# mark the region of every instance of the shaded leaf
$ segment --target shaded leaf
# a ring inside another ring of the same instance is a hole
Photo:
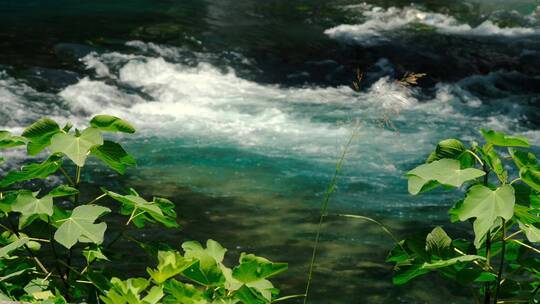
[[[50,192],[49,191],[49,195],[56,198],[57,197],[63,197],[70,196],[74,195],[79,194],[79,191],[75,188],[65,185],[61,185],[57,187]]]
[[[11,252],[23,246],[27,243],[28,243],[30,239],[28,237],[24,237],[19,239],[1,248],[0,249],[0,258],[4,257],[10,253]]]
[[[82,253],[88,263],[92,263],[95,260],[110,260],[105,255],[102,250],[100,246],[95,245],[91,245],[82,250]]]
[[[255,256],[256,255],[242,253],[239,262],[241,263],[234,268],[232,273],[233,277],[239,281],[244,283],[248,283],[268,278],[283,272],[288,269],[287,263],[274,263],[264,258]]]
[[[481,132],[487,142],[497,146],[512,147],[528,147],[530,146],[527,138],[520,136],[508,136],[502,132],[498,132],[493,130],[489,130],[481,129]]]
[[[0,188],[4,188],[18,182],[26,181],[34,179],[42,179],[46,178],[59,170],[62,164],[61,157],[57,155],[51,155],[48,159],[41,163],[36,163],[23,166],[20,171],[12,171],[7,174],[5,178],[0,181]]]
[[[533,153],[509,148],[509,152],[514,162],[519,169],[526,167],[538,168],[538,163],[536,157]]]
[[[519,172],[521,180],[532,188],[537,191],[540,191],[540,170],[528,167],[523,167]]]
[[[91,150],[91,154],[102,160],[104,162],[112,169],[116,171],[121,174],[124,174],[128,166],[135,166],[136,162],[134,158],[125,151],[120,145],[116,143],[111,141],[105,140],[102,146],[95,147]]]
[[[27,148],[29,155],[36,155],[44,149],[50,145],[51,138],[56,134],[61,132],[60,128],[57,123],[53,120],[48,118],[44,118],[37,121],[28,127],[23,131],[22,136],[28,138],[29,142]]]
[[[14,136],[12,136],[10,132],[6,131],[0,131],[0,150],[6,149],[19,146],[26,145],[26,139],[22,137]]]
[[[426,251],[432,254],[436,254],[441,257],[448,249],[452,243],[452,240],[442,228],[443,227],[437,226],[427,235],[426,240]]]
[[[525,234],[527,238],[530,242],[534,242],[536,243],[540,242],[540,228],[537,227],[532,224],[527,224],[520,222],[519,221],[519,226],[520,228]]]
[[[193,259],[198,261],[195,264],[187,269],[182,273],[185,277],[205,286],[214,286],[222,284],[225,280],[222,270],[220,269],[219,265],[223,260],[226,250],[218,243],[212,240],[207,240],[207,248],[203,248],[200,243],[193,241],[183,243],[182,246],[185,252],[184,257],[187,259]]]
[[[108,115],[97,115],[91,119],[90,124],[93,127],[105,131],[116,132],[131,133],[135,133],[135,128],[131,124],[126,121],[114,116]]]

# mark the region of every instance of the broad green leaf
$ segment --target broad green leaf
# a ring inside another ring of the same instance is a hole
[[[538,168],[538,163],[536,157],[532,152],[528,152],[509,148],[509,152],[517,167],[520,169],[524,167]]]
[[[466,148],[460,140],[454,139],[447,139],[441,141],[437,144],[436,149],[430,155],[427,160],[427,163],[430,163],[434,161],[446,158],[453,159],[460,159],[466,152]]]
[[[408,175],[408,192],[414,195],[425,192],[429,191],[441,185],[436,181],[430,181],[420,177],[413,175]]]
[[[222,284],[225,280],[223,273],[219,266],[223,260],[226,250],[218,243],[212,240],[207,240],[207,248],[203,248],[200,243],[193,241],[183,243],[182,246],[185,252],[184,257],[187,259],[193,259],[198,261],[195,264],[184,271],[182,275],[202,285],[209,286],[216,286]]]
[[[234,268],[232,273],[233,277],[239,281],[244,283],[248,283],[260,280],[265,279],[278,274],[287,270],[289,266],[285,263],[274,263],[264,258],[255,256],[256,255],[242,253],[240,260],[239,259],[240,264]]]
[[[105,293],[105,296],[100,296],[101,300],[106,304],[150,304],[141,300],[141,294],[146,290],[149,285],[149,283],[146,279],[142,278],[131,278],[127,280],[123,281],[117,278],[112,278],[111,281],[112,286],[110,290]]]
[[[520,222],[519,221],[519,226],[520,228],[525,234],[528,240],[531,242],[537,243],[540,242],[540,228],[537,227],[532,224],[527,224]]]
[[[131,124],[126,121],[114,116],[106,115],[97,115],[90,121],[90,125],[95,128],[105,131],[116,132],[131,133],[135,133],[135,128]]]
[[[0,188],[4,188],[18,182],[28,181],[34,179],[42,179],[46,178],[52,174],[59,170],[62,165],[62,161],[60,156],[55,155],[51,155],[48,159],[41,163],[36,163],[23,166],[20,171],[12,171],[7,174],[5,178],[0,181]]]
[[[487,142],[497,146],[512,147],[528,147],[530,146],[527,138],[520,136],[508,136],[502,132],[498,132],[493,130],[489,130],[481,129],[481,132]]]
[[[164,296],[163,287],[161,286],[153,286],[147,294],[142,300],[142,303],[147,304],[155,304],[159,302],[163,297]]]
[[[7,245],[14,242],[24,238],[30,238],[26,234],[22,232],[18,232],[18,235],[10,232],[9,231],[5,231],[1,234],[0,243],[3,245]],[[27,248],[33,251],[37,251],[41,249],[41,244],[38,242],[29,240],[26,244]]]
[[[19,239],[1,248],[0,249],[0,258],[2,258],[9,254],[11,252],[23,246],[27,243],[28,243],[30,239],[28,237],[24,237]]]
[[[29,216],[37,214],[45,214],[52,217],[53,211],[53,200],[52,196],[48,195],[41,198],[37,198],[35,194],[29,191],[21,191],[17,197],[16,202],[11,206],[12,211],[21,213],[24,216]]]
[[[92,128],[86,128],[79,136],[70,134],[61,133],[54,135],[51,139],[51,150],[55,153],[63,153],[75,163],[78,167],[83,167],[87,158],[91,148],[98,146],[103,144],[103,138],[98,129]]]
[[[429,253],[438,255],[439,256],[443,256],[443,254],[447,252],[450,247],[452,240],[447,234],[442,227],[438,226],[427,235],[426,240],[426,249]]]
[[[447,267],[457,263],[468,262],[470,262],[476,260],[485,260],[486,258],[481,256],[475,255],[464,255],[462,256],[461,256],[445,260],[440,260],[428,263],[428,262],[424,263],[422,266],[423,269],[432,270]]]
[[[63,197],[70,196],[74,195],[79,194],[79,191],[75,188],[65,185],[61,185],[57,187],[50,192],[49,191],[49,195],[56,198],[57,197]]]
[[[135,166],[136,162],[134,158],[130,155],[118,144],[114,142],[105,140],[102,146],[95,147],[91,150],[91,154],[102,160],[104,162],[112,169],[116,171],[121,174],[124,174],[128,166]]]
[[[514,215],[521,223],[526,224],[536,224],[540,223],[540,217],[537,210],[529,208],[525,206],[517,205],[515,205],[514,210]]]
[[[479,150],[485,163],[486,163],[497,176],[502,183],[506,183],[507,181],[508,173],[504,170],[504,166],[498,154],[494,148],[493,144],[486,144],[483,148]]]
[[[103,240],[104,233],[107,227],[106,223],[95,224],[94,222],[104,213],[110,212],[110,209],[105,207],[94,205],[83,205],[75,208],[69,218],[58,221],[62,223],[54,235],[54,239],[65,247],[69,249],[78,242],[101,244]]]
[[[529,199],[530,203],[530,207],[534,209],[540,209],[540,194],[531,193]]]
[[[158,251],[158,264],[157,269],[154,270],[150,268],[147,268],[147,271],[151,277],[157,284],[161,284],[168,280],[168,279],[178,275],[197,262],[195,261],[197,260],[187,259],[181,256],[178,252],[174,251]]]
[[[478,249],[481,245],[481,241],[495,223],[498,218],[502,218],[508,220],[512,218],[514,211],[515,199],[514,190],[511,185],[504,185],[494,190],[492,190],[482,185],[474,185],[468,190],[467,195],[460,210],[459,217],[462,222],[470,218],[476,218],[473,225],[475,236],[475,245]]]
[[[521,180],[531,187],[533,189],[537,191],[540,191],[540,169],[536,169],[528,167],[523,167],[519,172]]]
[[[36,155],[44,149],[49,146],[51,142],[51,138],[56,134],[61,132],[60,128],[56,122],[48,118],[44,118],[37,121],[30,126],[26,128],[22,134],[22,136],[29,139],[29,142],[27,148],[28,154],[32,155]]]
[[[429,273],[430,271],[429,269],[423,268],[423,264],[413,264],[413,265],[405,267],[401,267],[398,272],[394,275],[393,280],[392,280],[394,285],[401,285],[405,284],[414,278]]]
[[[484,171],[472,168],[460,169],[460,162],[453,159],[442,159],[428,164],[423,164],[408,172],[407,176],[409,179],[409,183],[414,183],[413,187],[409,186],[409,190],[413,190],[410,194],[417,194],[423,185],[419,185],[423,183],[427,184],[430,181],[435,181],[441,184],[455,187],[459,187],[464,183],[470,180],[473,180],[486,174]],[[420,178],[424,181],[419,181],[416,177]]]
[[[159,222],[169,228],[176,228],[179,226],[176,220],[176,213],[174,210],[174,204],[166,199],[154,197],[154,201],[150,202],[141,197],[134,191],[129,195],[122,195],[103,189],[102,189],[106,194],[123,205],[122,208],[121,213],[125,215],[130,215],[133,223],[136,227],[143,227],[147,221],[152,223]]]
[[[186,304],[210,304],[210,302],[206,300],[203,293],[192,285],[183,283],[173,279],[169,279],[164,284],[164,288],[167,294],[169,294],[172,296],[165,298],[164,303],[171,304],[175,304],[179,303]]]
[[[26,139],[22,137],[14,136],[12,136],[10,132],[6,131],[0,131],[0,150],[6,149],[19,146],[26,145]]]
[[[93,245],[89,246],[82,250],[82,253],[88,263],[90,263],[94,261],[95,260],[109,260],[102,251],[101,247],[97,245]]]
[[[239,299],[242,303],[247,304],[263,304],[270,303],[271,301],[264,297],[258,292],[253,288],[250,288],[245,285],[244,285],[236,291],[235,292],[235,297]]]

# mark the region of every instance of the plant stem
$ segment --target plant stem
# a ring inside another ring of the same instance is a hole
[[[26,251],[40,269],[42,271],[48,276],[49,272],[44,265],[39,259],[31,250],[27,245],[28,244],[24,244],[23,247],[24,247]],[[16,235],[16,236],[19,240],[21,237],[19,232],[16,226],[8,219],[7,221],[12,228],[13,229],[6,229],[10,232]],[[4,228],[8,228],[6,227],[4,226]]]
[[[540,254],[540,250],[524,243],[518,240],[511,240],[511,241],[521,245],[522,246],[523,246],[535,252]]]
[[[312,251],[312,255],[309,267],[307,283],[306,284],[305,295],[303,303],[306,304],[308,300],[308,297],[313,276],[314,264],[315,264],[318,247],[320,241],[320,237],[324,220],[327,214],[328,207],[331,195],[334,192],[337,179],[342,167],[346,156],[358,129],[354,130],[343,150],[341,155],[337,163],[333,176],[329,185],[325,193],[323,202],[321,207],[319,220],[315,239],[315,243]]]
[[[502,242],[501,255],[498,274],[497,273],[496,287],[493,302],[493,304],[497,304],[498,297],[500,288],[502,275],[504,267],[504,263],[506,246],[506,238],[505,240],[506,232],[506,223],[505,219],[502,219]]]
[[[59,169],[63,175],[64,175],[68,182],[71,186],[75,186],[75,184],[72,179],[69,175],[65,170],[63,167],[59,167],[61,168]]]
[[[490,267],[491,261],[490,263],[491,255],[491,231],[488,231],[486,238],[486,263],[487,267]],[[490,304],[491,298],[491,284],[488,282],[485,283],[484,300],[484,304]],[[483,166],[483,170],[485,173],[483,182],[484,186],[488,187],[489,181],[489,173],[490,171],[487,165],[484,162]]]
[[[107,196],[107,194],[103,194],[99,196],[91,201],[85,204],[89,205],[94,203],[98,201],[106,196]]]

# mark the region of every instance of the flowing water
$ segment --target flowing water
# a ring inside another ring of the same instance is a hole
[[[540,142],[540,8],[535,0],[402,1],[398,0],[348,1],[164,0],[80,1],[0,0],[0,127],[16,132],[43,115],[82,126],[91,116],[105,112],[131,121],[139,129],[135,137],[121,138],[140,165],[120,179],[93,161],[84,180],[91,193],[98,182],[120,190],[133,186],[145,194],[166,196],[176,202],[184,229],[175,232],[157,228],[133,235],[144,240],[166,240],[178,246],[183,240],[213,238],[228,247],[232,256],[245,250],[290,263],[290,271],[277,280],[285,294],[302,293],[321,199],[334,171],[337,159],[352,133],[356,134],[330,204],[330,215],[325,226],[314,281],[312,303],[471,303],[466,292],[456,286],[444,285],[433,275],[404,287],[391,286],[391,266],[383,262],[392,242],[373,225],[334,216],[340,213],[366,214],[381,220],[401,236],[430,230],[434,225],[445,223],[455,195],[439,193],[417,197],[408,196],[404,173],[420,163],[438,140],[454,136],[468,142],[478,137],[480,127],[525,135],[537,146]],[[407,72],[428,73],[416,87],[404,87],[395,81]],[[23,161],[20,151],[6,156],[12,160],[2,167],[4,171]],[[144,258],[140,264],[118,265],[134,274],[144,273]],[[350,87],[358,69],[365,74],[358,93]]]

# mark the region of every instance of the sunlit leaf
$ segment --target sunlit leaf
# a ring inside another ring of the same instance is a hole
[[[54,239],[65,247],[69,249],[78,242],[101,244],[103,240],[104,233],[107,227],[106,223],[95,224],[94,222],[104,213],[110,212],[110,209],[105,207],[93,205],[83,205],[75,208],[69,218],[60,220],[62,223],[54,235]]]
[[[533,224],[527,224],[520,222],[519,221],[519,226],[520,228],[525,234],[527,238],[530,242],[536,242],[536,243],[540,242],[540,228],[537,227]]]
[[[484,161],[488,166],[497,176],[502,183],[506,183],[507,181],[508,173],[505,171],[504,166],[497,152],[494,148],[494,146],[490,144],[486,144],[483,148],[479,149],[480,152]]]
[[[30,216],[36,214],[45,214],[49,216],[53,215],[53,200],[52,196],[48,195],[41,198],[37,198],[35,194],[29,191],[21,191],[18,195],[15,203],[11,207],[12,211],[21,213],[24,216]]]
[[[54,135],[51,139],[51,150],[55,153],[63,153],[75,163],[78,167],[83,167],[87,158],[91,148],[98,146],[103,144],[103,138],[98,129],[92,128],[88,128],[78,135],[80,136],[69,134],[61,133]]]
[[[409,185],[410,194],[417,194],[424,185],[431,181],[435,181],[441,184],[455,187],[459,187],[464,183],[470,180],[473,180],[486,174],[481,170],[472,168],[460,169],[460,162],[453,159],[442,159],[428,164],[421,165],[412,170],[407,173],[407,177],[409,178],[409,183],[413,183],[414,186]]]
[[[255,256],[256,255],[242,253],[239,262],[241,263],[233,269],[233,277],[238,280],[244,283],[248,283],[268,278],[283,272],[288,269],[288,265],[285,263],[274,263],[264,258]]]
[[[28,237],[24,237],[24,238],[17,239],[17,240],[1,248],[0,249],[0,258],[4,257],[10,253],[11,252],[25,245],[30,240]]]
[[[147,267],[147,271],[151,277],[157,284],[161,284],[168,280],[168,279],[178,275],[197,262],[196,260],[191,259],[187,259],[181,256],[178,252],[174,251],[158,251],[158,265],[156,270]]]
[[[95,128],[105,131],[114,132],[135,133],[135,128],[131,124],[126,121],[114,116],[106,115],[97,115],[90,121],[90,125]]]
[[[530,146],[527,138],[520,136],[511,136],[507,135],[502,132],[498,132],[493,130],[489,130],[481,129],[481,132],[487,142],[497,146],[512,147],[528,147]]]
[[[225,280],[223,273],[219,266],[219,265],[223,260],[226,250],[218,243],[212,240],[207,240],[207,248],[203,248],[200,243],[193,241],[183,243],[182,246],[185,252],[184,257],[187,259],[193,259],[198,261],[194,265],[185,270],[182,275],[202,285],[209,286],[214,286],[222,284]]]
[[[44,118],[37,121],[25,129],[21,136],[30,139],[27,148],[28,154],[32,155],[36,155],[44,149],[49,146],[51,142],[51,138],[56,134],[61,132],[60,128],[57,123],[53,120],[48,118]]]
[[[91,263],[96,260],[110,260],[105,255],[102,250],[100,246],[94,244],[90,246],[89,246],[82,250],[82,253],[88,263]]]
[[[183,283],[173,279],[169,279],[164,284],[164,288],[167,294],[170,294],[170,296],[164,299],[164,303],[177,304],[177,303],[188,304],[209,304],[210,302],[206,300],[203,293],[198,289],[192,285]],[[219,302],[215,304],[222,304]]]
[[[480,242],[494,224],[498,218],[502,218],[508,220],[512,218],[514,211],[515,198],[513,186],[508,185],[504,185],[494,190],[492,190],[482,185],[474,185],[468,190],[467,195],[460,210],[459,217],[462,222],[470,218],[476,218],[473,225],[475,236],[475,244],[478,249],[481,246]]]
[[[431,270],[436,269],[447,267],[457,263],[468,262],[470,262],[476,260],[485,260],[486,258],[481,256],[475,255],[465,255],[461,256],[445,260],[441,260],[428,263],[427,262],[422,265],[422,268],[425,269]]]
[[[134,158],[125,151],[120,145],[116,143],[111,141],[105,140],[103,145],[95,147],[91,150],[91,154],[102,160],[104,162],[112,169],[120,173],[120,174],[124,174],[128,166],[135,166],[136,162]]]
[[[106,194],[123,205],[121,213],[125,215],[129,215],[136,227],[144,227],[145,222],[159,222],[169,228],[175,228],[179,226],[176,220],[176,213],[174,210],[174,204],[166,199],[154,197],[154,201],[150,202],[141,197],[134,191],[128,195],[122,195],[103,189]]]

